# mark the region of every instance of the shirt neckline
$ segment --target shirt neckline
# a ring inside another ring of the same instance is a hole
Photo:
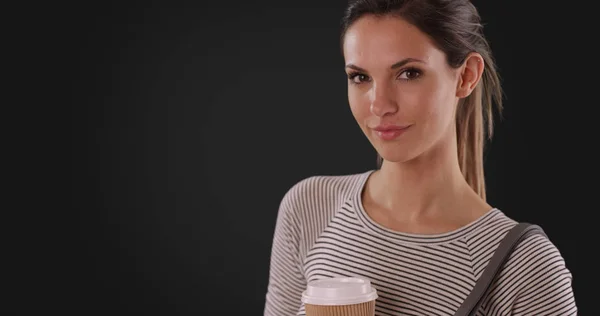
[[[382,235],[393,240],[417,244],[428,244],[445,243],[462,238],[481,227],[486,225],[498,216],[501,212],[498,208],[493,208],[472,222],[455,230],[438,234],[417,234],[398,231],[387,228],[376,222],[367,214],[363,206],[362,199],[362,193],[369,177],[375,170],[370,170],[362,174],[362,178],[357,185],[357,189],[351,197],[352,207],[354,209],[360,223],[363,228],[370,233],[381,236]]]

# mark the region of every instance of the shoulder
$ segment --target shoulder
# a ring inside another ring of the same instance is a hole
[[[515,247],[504,264],[495,283],[491,290],[489,298],[493,302],[487,307],[492,310],[509,308],[511,315],[569,315],[576,310],[572,287],[572,276],[562,255],[558,248],[552,241],[551,236],[546,231],[546,235],[538,234],[533,234],[521,240]],[[499,211],[493,220],[486,226],[484,235],[495,236],[494,241],[486,250],[486,259],[490,258],[501,241],[518,222],[508,217]]]
[[[557,246],[552,242],[551,237],[539,234],[533,234],[521,240],[515,247],[507,259],[503,273],[507,276],[514,277],[516,282],[525,282],[522,277],[531,276],[535,277],[539,273],[555,271],[558,273],[567,273],[565,262]],[[509,217],[496,208],[493,212],[490,212],[478,227],[471,232],[469,241],[476,261],[480,263],[474,267],[476,275],[482,273],[486,262],[492,257],[493,253],[511,229],[516,226],[519,222]]]
[[[558,277],[564,277],[571,278],[571,274],[567,268],[565,260],[562,255],[556,244],[551,240],[551,236],[546,236],[539,234],[533,234],[520,242],[515,248],[508,260],[508,265],[516,267],[514,274],[517,274],[524,279]]]
[[[314,227],[322,227],[335,213],[349,197],[358,192],[371,171],[361,173],[344,175],[316,175],[300,180],[290,187],[284,195],[280,203],[278,217],[289,224],[297,227],[296,231],[301,231],[303,226],[310,225],[312,228],[313,233],[318,230]]]
[[[316,175],[300,180],[290,187],[285,194],[282,200],[282,204],[291,207],[306,207],[312,205],[312,201],[325,199],[327,201],[345,200],[349,196],[357,192],[368,176],[372,171],[367,172],[343,175]]]
[[[533,234],[521,240],[515,247],[507,262],[518,264],[521,273],[552,266],[560,266],[564,267],[564,260],[557,246],[553,242],[551,237],[546,231],[545,234]],[[496,215],[486,229],[488,233],[495,234],[503,238],[507,235],[510,230],[516,226],[519,222],[509,217],[502,212],[498,210]],[[498,244],[502,240],[498,239]],[[542,225],[537,225],[539,226],[543,229]]]
[[[503,284],[503,294],[514,293],[514,299],[512,309],[512,315],[529,315],[533,314],[540,315],[571,315],[577,311],[574,298],[572,284],[572,275],[563,256],[557,246],[552,242],[551,237],[538,234],[533,234],[520,242],[514,249],[501,273],[499,284]]]
[[[536,269],[543,269],[553,267],[565,267],[564,260],[557,246],[552,242],[551,237],[546,232],[546,235],[538,234],[532,234],[522,240],[516,245],[508,259],[508,264],[513,264],[519,267],[520,273],[524,273],[531,272]],[[495,214],[490,220],[487,225],[483,225],[482,229],[485,230],[487,235],[495,235],[499,237],[494,244],[497,246],[508,233],[511,229],[515,227],[519,222],[509,217],[497,209]]]

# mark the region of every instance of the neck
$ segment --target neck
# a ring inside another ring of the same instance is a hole
[[[394,162],[384,161],[380,170],[374,174],[372,188],[369,193],[371,200],[377,201],[378,207],[384,210],[398,222],[417,222],[429,218],[440,218],[440,216],[461,217],[462,214],[455,214],[456,210],[466,210],[473,209],[473,205],[478,204],[480,211],[482,203],[487,205],[469,186],[460,170],[457,154],[456,141],[448,140],[416,158],[406,162]]]

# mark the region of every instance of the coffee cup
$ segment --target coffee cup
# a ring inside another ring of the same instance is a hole
[[[305,304],[306,316],[374,316],[375,310],[375,302],[378,297],[376,290],[368,279],[359,277],[337,277],[333,278],[328,278],[311,281],[302,295],[302,302]]]

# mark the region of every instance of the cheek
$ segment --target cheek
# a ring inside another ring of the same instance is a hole
[[[362,92],[358,89],[349,86],[348,99],[351,111],[354,117],[361,126],[370,114],[369,108],[369,104]]]
[[[418,116],[417,120],[421,120],[426,123],[426,126],[443,128],[448,122],[452,120],[454,110],[453,105],[454,98],[452,96],[451,91],[448,87],[448,83],[437,80],[422,86],[422,90],[418,94],[414,96],[413,104],[417,104],[419,105],[415,112]]]

